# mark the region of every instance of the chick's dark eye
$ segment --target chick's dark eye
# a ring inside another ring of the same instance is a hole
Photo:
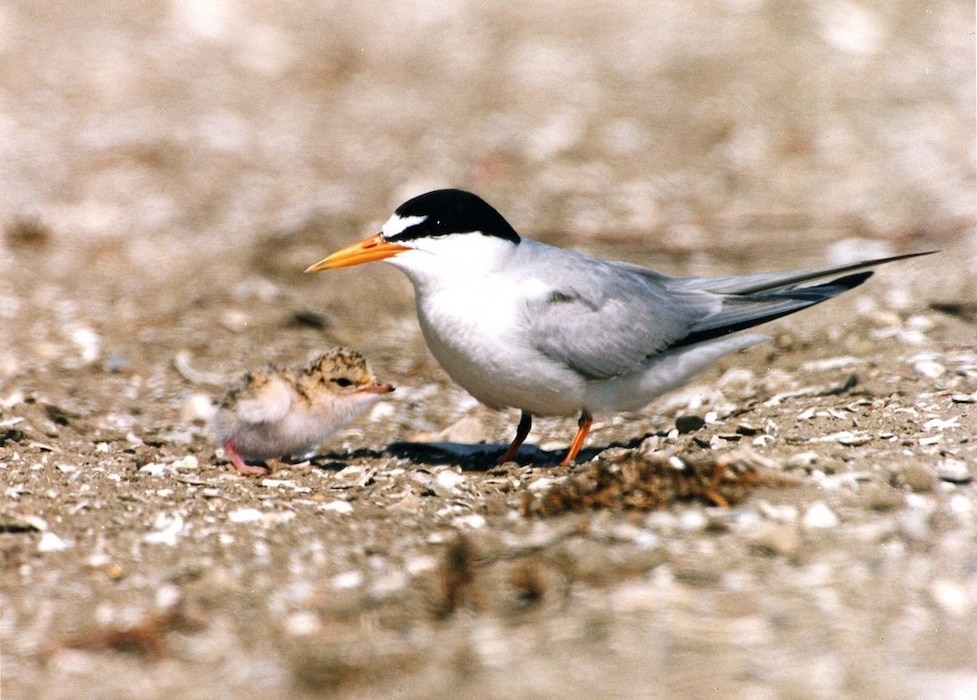
[[[342,377],[331,379],[334,383],[341,387],[349,387],[354,383],[348,378]]]

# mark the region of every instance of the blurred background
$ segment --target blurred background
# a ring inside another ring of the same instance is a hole
[[[293,275],[335,246],[372,233],[403,199],[446,184],[480,192],[523,233],[570,245],[610,244],[643,252],[762,259],[751,267],[788,266],[800,255],[823,259],[829,243],[851,239],[870,253],[974,243],[975,187],[975,109],[974,4],[965,0],[780,2],[732,0],[693,3],[433,1],[363,3],[238,0],[105,1],[84,3],[0,2],[0,216],[7,244],[0,249],[0,271],[14,275],[18,252],[46,249],[29,267],[49,281],[73,286],[94,278],[112,279],[115,297],[179,304],[189,284],[221,285],[250,272]]]

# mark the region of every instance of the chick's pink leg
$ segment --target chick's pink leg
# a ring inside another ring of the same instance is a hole
[[[267,467],[261,466],[251,466],[246,464],[238,452],[232,439],[224,440],[222,445],[225,455],[232,463],[239,474],[247,476],[260,475],[266,475],[271,472]]]

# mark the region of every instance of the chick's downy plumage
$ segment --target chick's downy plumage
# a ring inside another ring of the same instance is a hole
[[[268,474],[267,466],[251,466],[247,462],[261,462],[274,457],[285,457],[309,451],[359,416],[386,394],[394,390],[392,385],[378,382],[362,355],[354,350],[338,347],[321,354],[307,365],[294,367],[270,366],[244,374],[225,394],[215,414],[213,427],[227,457],[241,474]]]

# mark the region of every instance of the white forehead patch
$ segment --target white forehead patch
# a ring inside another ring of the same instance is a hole
[[[382,227],[382,234],[384,238],[391,238],[401,233],[409,227],[420,224],[428,218],[426,215],[422,216],[413,216],[403,217],[394,213]]]

